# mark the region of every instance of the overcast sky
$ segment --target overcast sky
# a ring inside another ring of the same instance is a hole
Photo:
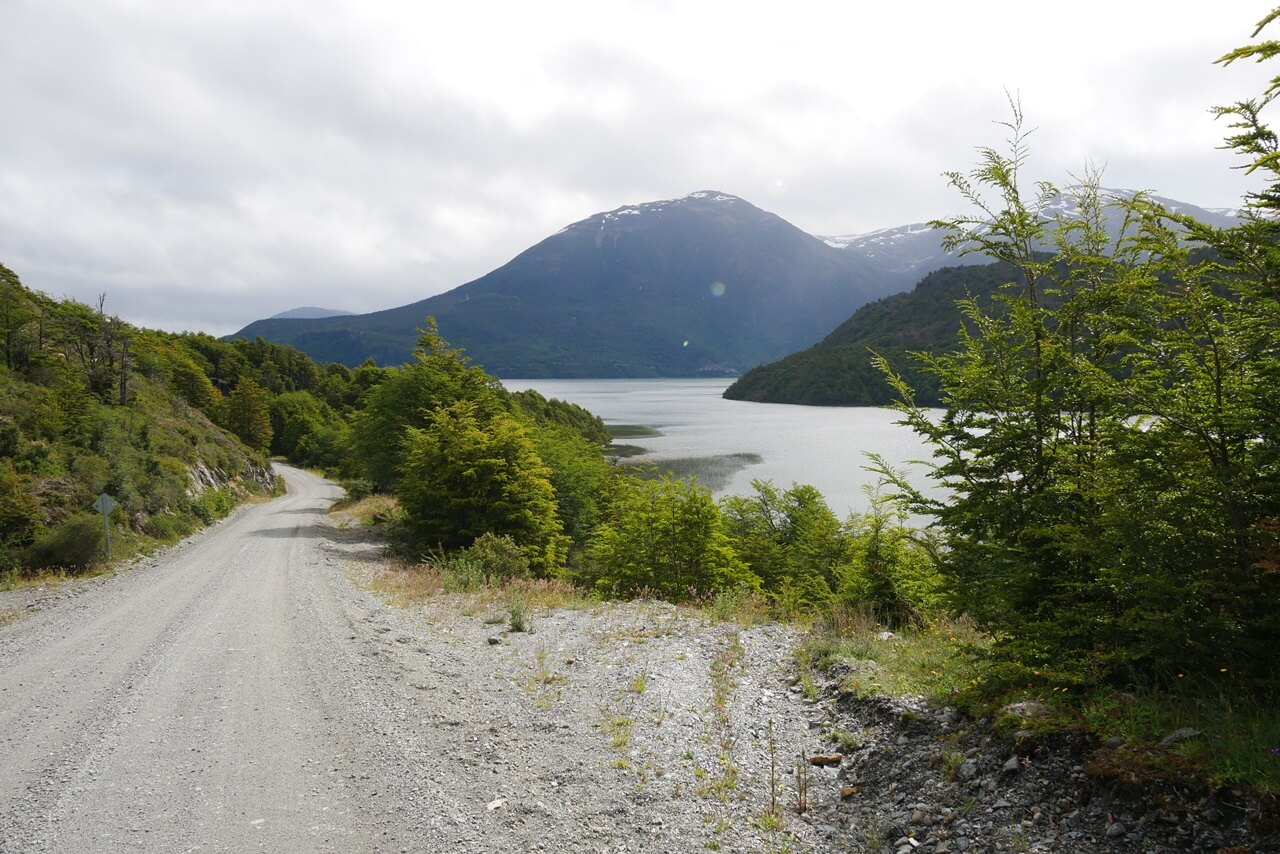
[[[1106,186],[1147,189],[1204,206],[1234,206],[1250,184],[1219,145],[1225,129],[1207,108],[1257,94],[1270,67],[1212,65],[1212,60],[1248,39],[1270,4],[1224,0],[1078,0],[1074,2],[702,2],[698,0],[483,2],[69,0],[0,0],[0,259],[31,287],[92,303],[105,292],[108,310],[143,326],[228,333],[257,318],[305,304],[365,312],[405,304],[477,278],[568,223],[623,205],[714,189],[738,195],[817,235],[860,232],[958,212],[960,204],[939,173],[972,165],[975,145],[1000,143],[1007,90],[1019,93],[1033,136],[1035,174],[1064,184],[1091,159],[1104,167]]]

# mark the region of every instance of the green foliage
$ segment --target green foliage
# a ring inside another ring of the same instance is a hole
[[[8,459],[0,459],[0,569],[7,569],[19,563],[22,552],[33,542],[40,523],[39,504],[32,492],[33,480],[30,476],[18,473]]]
[[[336,420],[336,416],[328,406],[305,390],[280,393],[269,402],[269,414],[271,425],[271,453],[296,460],[301,441],[325,428]],[[316,443],[312,442],[307,448],[312,454],[316,453]]]
[[[184,345],[182,337],[131,328],[97,308],[56,300],[24,288],[12,272],[0,266],[0,335],[7,335],[7,356],[0,364],[0,564],[25,573],[45,565],[80,567],[100,558],[101,518],[85,512],[100,492],[108,492],[121,504],[111,523],[165,539],[190,531],[198,516],[188,495],[193,467],[199,464],[232,478],[246,474],[254,463],[237,443],[213,425],[200,408],[216,409],[220,397],[204,371],[201,357]],[[211,519],[226,512],[240,494],[227,490],[205,514]],[[208,492],[194,503],[214,501]]]
[[[364,408],[354,420],[354,446],[370,480],[382,491],[393,489],[401,473],[400,466],[407,430],[428,426],[433,413],[461,401],[471,401],[479,418],[486,419],[498,412],[497,382],[479,368],[470,365],[461,351],[450,347],[439,335],[433,318],[427,318],[427,327],[420,335],[414,361],[398,369],[385,369],[385,378],[368,392]]]
[[[608,490],[613,471],[603,456],[600,445],[594,443],[568,427],[554,425],[532,428],[532,438],[538,455],[548,468],[548,478],[554,490],[559,514],[565,532],[576,545],[583,546],[602,517],[602,505]]]
[[[434,412],[426,428],[409,428],[403,446],[405,453],[395,493],[405,513],[407,524],[420,544],[452,550],[469,544],[486,532],[509,535],[523,548],[534,573],[549,576],[563,565],[568,543],[557,515],[554,491],[548,479],[549,472],[538,456],[525,428],[501,411],[482,420],[475,400],[463,400]]]
[[[73,515],[38,535],[29,551],[29,565],[39,568],[52,567],[80,568],[104,559],[103,539],[104,535],[102,517],[96,514],[85,512]]]
[[[251,376],[242,376],[239,383],[226,401],[222,423],[249,447],[259,451],[266,451],[270,446],[273,434],[270,407],[270,395]]]
[[[510,535],[497,535],[492,532],[485,532],[475,539],[472,545],[458,552],[458,558],[476,563],[490,583],[496,582],[500,583],[516,578],[523,578],[529,576],[530,568],[528,556]]]
[[[567,428],[588,441],[600,446],[608,445],[612,438],[602,420],[581,406],[556,399],[548,399],[535,390],[529,389],[517,392],[504,392],[504,400],[509,411],[529,423],[544,427],[553,427]]]
[[[951,493],[946,500],[929,499],[896,478],[916,512],[931,516],[947,543],[941,565],[958,603],[998,636],[997,651],[1028,672],[1053,670],[1073,679],[1126,679],[1137,671],[1214,672],[1225,660],[1260,677],[1271,672],[1280,631],[1280,577],[1261,560],[1275,541],[1264,532],[1279,515],[1277,419],[1273,399],[1280,372],[1280,280],[1274,260],[1274,227],[1257,223],[1221,231],[1169,213],[1142,198],[1120,203],[1131,227],[1112,245],[1101,227],[1104,205],[1092,175],[1078,192],[1079,216],[1048,223],[1033,213],[1055,189],[1040,184],[1029,201],[1018,181],[1028,153],[1016,104],[1008,154],[980,148],[981,164],[969,175],[951,174],[952,183],[981,214],[949,221],[953,247],[988,253],[1018,271],[990,312],[971,299],[960,303],[971,324],[956,352],[922,356],[922,369],[938,378],[947,410],[939,419],[911,404],[909,385],[880,362],[902,395],[905,420],[933,446],[935,474]],[[1052,262],[1030,251],[1035,245],[1054,245],[1058,254]],[[1189,253],[1186,239],[1210,246],[1211,255]]]
[[[866,513],[851,518],[849,527],[850,551],[849,562],[842,568],[838,599],[847,604],[867,607],[880,623],[897,627],[909,624],[920,625],[942,610],[944,581],[938,570],[935,554],[936,546],[924,538],[925,534],[909,527],[901,505],[875,493],[869,493],[870,507]]]
[[[849,544],[839,522],[816,489],[807,485],[793,485],[791,489],[780,493],[771,482],[757,480],[753,482],[754,496],[727,496],[721,502],[728,532],[738,553],[753,573],[761,578],[765,590],[777,595],[786,611],[804,611],[829,604],[839,583],[840,567],[847,560]]]
[[[579,571],[582,579],[600,591],[628,595],[647,593],[678,601],[690,599],[701,592],[739,586],[758,590],[762,581],[737,557],[725,528],[724,519],[709,492],[695,483],[667,478],[656,480],[621,478],[607,509],[606,520],[596,530],[589,543],[587,564]]]

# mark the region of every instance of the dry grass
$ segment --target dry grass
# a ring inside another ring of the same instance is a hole
[[[458,579],[449,569],[430,564],[412,564],[404,562],[391,562],[373,570],[371,587],[399,607],[430,602],[446,604],[462,613],[473,613],[500,608],[508,609],[513,601],[522,601],[525,608],[585,608],[597,603],[586,592],[567,581],[559,579],[514,579],[500,583],[475,582],[471,579]]]
[[[347,527],[353,525],[369,526],[391,519],[398,510],[398,503],[394,497],[386,494],[374,494],[358,500],[344,498],[338,501],[330,508],[329,513],[339,527]]]

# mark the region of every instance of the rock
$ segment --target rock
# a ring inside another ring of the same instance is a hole
[[[494,811],[505,806],[507,802],[506,799],[499,798],[492,801],[487,804],[487,811]]]
[[[842,762],[844,757],[842,753],[837,753],[819,754],[815,754],[809,758],[809,764],[820,767],[825,767],[838,765]]]
[[[1012,715],[1023,718],[1034,718],[1045,717],[1050,714],[1050,710],[1042,703],[1032,700],[1028,700],[1009,704],[1002,709],[1002,713]]]
[[[1114,749],[1123,746],[1125,742],[1124,738],[1117,736],[1113,736],[1106,741],[1106,747]]]
[[[1107,828],[1105,834],[1107,838],[1117,838],[1126,834],[1127,830],[1126,826],[1120,821],[1113,821]]]
[[[973,779],[977,774],[977,763],[972,760],[967,760],[960,765],[957,770],[957,775],[959,779],[967,781]]]
[[[1009,758],[1002,767],[1002,771],[1006,773],[1015,773],[1020,770],[1020,760],[1016,755]]]
[[[1167,749],[1177,744],[1200,737],[1203,734],[1199,731],[1189,727],[1185,727],[1176,730],[1165,736],[1158,744],[1158,749]]]

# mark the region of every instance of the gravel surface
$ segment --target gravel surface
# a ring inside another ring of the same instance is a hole
[[[662,603],[605,604],[579,610],[533,611],[527,632],[508,632],[502,606],[454,596],[398,607],[374,591],[384,572],[380,544],[365,530],[336,527],[325,512],[340,489],[304,472],[280,466],[289,495],[246,508],[188,541],[114,575],[0,595],[0,852],[232,851],[311,852],[886,852],[892,854],[979,852],[1276,851],[1280,840],[1257,820],[1258,803],[1156,787],[1127,792],[1086,775],[1093,746],[1079,739],[1001,741],[985,727],[912,698],[856,698],[830,685],[811,703],[794,683],[793,633],[785,627],[724,625]],[[805,761],[815,754],[839,752],[825,768]],[[807,811],[795,809],[803,787]]]
[[[785,628],[712,625],[657,602],[531,615],[532,631],[516,634],[446,606],[393,608],[367,588],[381,548],[362,532],[337,529],[324,514],[339,488],[304,472],[281,466],[290,494],[269,503],[250,506],[181,545],[113,575],[48,591],[5,594],[0,611],[22,612],[0,630],[0,851],[643,851],[811,849],[821,837],[805,820],[786,812],[782,830],[761,819],[771,804],[770,759],[776,759],[778,801],[790,796],[795,756],[817,743],[813,711],[789,684],[791,636]],[[824,774],[828,798],[836,784],[833,771]]]

